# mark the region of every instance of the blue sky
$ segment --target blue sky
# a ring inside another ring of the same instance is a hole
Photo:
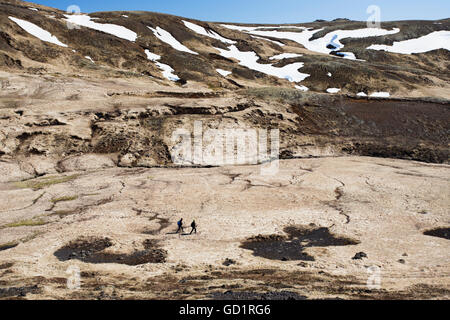
[[[366,20],[368,16],[366,10],[369,5],[378,5],[381,9],[381,21],[416,19],[440,19],[450,17],[450,0],[444,0],[303,0],[194,0],[53,0],[33,0],[37,3],[64,10],[71,5],[78,5],[82,12],[109,11],[124,11],[141,10],[168,13],[190,18],[208,21],[262,23],[283,23],[308,22],[318,19],[331,20],[337,18],[349,18],[355,20]]]

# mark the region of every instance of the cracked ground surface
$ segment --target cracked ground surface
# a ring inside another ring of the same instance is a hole
[[[449,227],[449,167],[410,161],[359,157],[281,160],[278,175],[260,176],[260,166],[247,166],[212,168],[114,168],[46,175],[17,183],[16,171],[0,185],[0,298],[9,298],[166,299],[226,298],[241,299],[258,296],[278,299],[289,298],[334,298],[355,299],[378,298],[400,299],[419,298],[448,299],[450,295],[450,246],[448,238],[423,234],[444,234],[429,230]],[[278,250],[272,259],[260,256],[242,245],[250,239],[267,242]],[[295,230],[296,225],[311,232],[295,238],[307,258],[298,260],[285,230]],[[382,283],[380,290],[368,290],[366,286],[369,266],[380,266]],[[198,235],[175,234],[176,222],[182,216],[188,226],[194,218],[198,225]],[[67,288],[68,268],[76,266],[81,271],[81,288],[76,291]],[[67,253],[70,258],[58,259],[55,253],[73,243],[84,244]],[[352,239],[338,244],[323,240],[322,236],[331,239]],[[351,258],[363,251],[368,257],[358,260]],[[97,247],[104,240],[109,246]],[[0,167],[11,163],[1,162]]]

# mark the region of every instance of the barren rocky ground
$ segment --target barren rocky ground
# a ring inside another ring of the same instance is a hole
[[[359,157],[281,160],[279,174],[272,177],[261,177],[258,166],[178,169],[158,168],[112,168],[56,174],[19,182],[8,182],[1,185],[2,214],[0,218],[2,250],[0,254],[2,297],[6,298],[95,299],[172,299],[269,297],[282,298],[404,299],[417,298],[449,299],[449,258],[448,209],[449,205],[448,166],[407,161]],[[187,221],[197,219],[199,234],[174,234],[176,222],[181,216]],[[366,269],[377,265],[381,271],[381,289],[369,290],[366,285],[370,275]],[[68,270],[74,266],[81,270],[81,288],[73,291],[67,288]],[[368,256],[358,260],[352,259],[361,251]],[[434,229],[435,235],[425,235]]]
[[[387,22],[384,29],[400,28],[398,33],[376,37],[343,39],[345,50],[355,53],[359,60],[349,60],[308,50],[294,41],[266,36],[261,39],[216,23],[187,20],[236,42],[237,49],[256,52],[260,62],[281,68],[292,63],[304,63],[300,70],[311,75],[302,82],[310,91],[299,90],[293,82],[250,69],[218,53],[227,46],[219,40],[193,32],[182,23],[183,18],[147,12],[111,12],[90,14],[99,23],[114,23],[131,29],[140,35],[133,42],[89,28],[67,29],[62,11],[20,1],[0,0],[0,299],[450,299],[450,206],[449,135],[450,129],[449,50],[443,49],[411,55],[365,50],[371,43],[389,44],[448,29],[450,20]],[[193,133],[195,120],[202,122],[202,129],[279,129],[279,171],[272,175],[260,174],[267,164],[177,166],[171,157],[177,143],[171,133],[181,128]],[[339,29],[350,30],[364,27],[363,23],[342,19],[287,26],[250,26],[264,30],[299,32],[300,28],[324,29],[311,37],[316,39]],[[11,20],[11,16],[29,21],[49,31],[71,47],[60,47],[33,37]],[[148,27],[167,29],[180,43],[198,51],[198,55],[181,52],[155,37]],[[157,64],[146,57],[145,49],[162,56],[160,61],[171,65],[180,78],[175,82],[165,78]],[[176,222],[182,217],[188,225],[194,218],[198,225],[198,234],[176,234]],[[390,91],[389,98],[358,96],[358,92]],[[275,62],[270,58],[283,53],[302,55]],[[232,72],[225,77],[217,72],[217,67]],[[338,94],[326,93],[327,88],[340,87]]]

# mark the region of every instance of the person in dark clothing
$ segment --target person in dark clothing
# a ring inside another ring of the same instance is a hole
[[[178,229],[176,233],[179,233],[181,230],[182,234],[184,231],[183,222],[183,218],[182,218],[178,221],[177,226],[178,224]]]
[[[195,230],[195,234],[197,234],[197,228],[196,230],[197,226],[195,220],[193,220],[192,224],[191,222],[191,227],[192,229],[190,233],[191,235]]]

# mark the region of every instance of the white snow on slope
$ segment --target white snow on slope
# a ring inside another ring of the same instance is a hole
[[[268,30],[259,30],[260,28],[250,28],[252,27],[236,29],[235,27],[231,27],[228,25],[222,25],[231,29],[236,30],[247,32],[253,35],[271,37],[271,38],[291,40],[300,44],[306,47],[309,46],[309,40],[313,35],[313,34],[322,30],[323,29],[311,30],[307,30],[303,29],[302,32],[291,32],[271,30],[267,31]]]
[[[36,8],[28,8],[29,10],[36,11],[40,11]]]
[[[370,94],[370,97],[384,98],[388,98],[390,97],[390,93],[386,92],[377,92]]]
[[[327,74],[328,77],[332,77],[332,75],[329,71]]]
[[[302,81],[309,76],[309,74],[305,74],[298,71],[304,64],[300,62],[287,65],[283,67],[279,68],[274,66],[270,64],[261,64],[257,62],[259,59],[258,55],[254,51],[246,52],[241,52],[234,44],[226,50],[218,48],[214,48],[219,51],[221,55],[227,58],[233,58],[238,60],[239,64],[253,70],[293,82],[298,82]]]
[[[287,28],[294,29],[305,30],[308,28],[303,27],[284,25],[286,26],[260,26],[256,27],[242,26],[232,25],[226,24],[222,24],[222,26],[227,28],[233,30],[244,32],[250,32],[258,30],[269,29],[276,29]]]
[[[65,15],[66,19],[65,20],[71,23],[89,28],[106,33],[111,34],[117,37],[131,41],[136,41],[137,37],[136,33],[122,26],[117,25],[113,24],[103,24],[92,21],[95,18],[92,18],[87,15]]]
[[[350,52],[340,52],[338,53],[342,58],[352,60],[356,60],[365,61],[363,60],[357,59],[354,53]]]
[[[360,92],[356,94],[358,95],[356,96],[361,97],[367,97],[367,94],[363,92]]]
[[[326,91],[329,93],[337,93],[341,91],[341,89],[337,88],[328,88]]]
[[[174,71],[175,70],[168,65],[158,62],[158,60],[162,57],[158,55],[151,52],[147,49],[145,51],[147,58],[155,63],[160,70],[161,68],[164,77],[171,81],[177,81],[181,79],[178,76],[173,73]]]
[[[232,74],[232,72],[221,69],[216,69],[216,71],[224,77],[226,77],[231,74]]]
[[[23,20],[13,17],[10,16],[9,19],[13,21],[17,24],[23,29],[27,32],[43,41],[55,44],[56,45],[64,47],[68,47],[67,45],[59,41],[57,38],[47,31],[34,24],[27,21]]]
[[[85,58],[89,60],[93,63],[95,64],[94,60],[89,56],[85,56]]]
[[[176,39],[168,32],[160,27],[156,27],[156,29],[149,27],[148,27],[154,34],[159,40],[168,44],[173,48],[179,51],[181,51],[189,53],[196,55],[198,55],[198,53],[191,50],[182,44]]]
[[[314,51],[326,53],[336,50],[341,50],[345,46],[339,41],[347,38],[363,38],[388,35],[398,33],[401,29],[395,28],[392,30],[386,30],[378,28],[363,28],[365,29],[349,30],[338,30],[331,32],[327,34],[323,37],[309,42],[310,48]],[[333,46],[337,49],[327,49],[328,44]]]
[[[303,54],[287,53],[283,53],[269,58],[269,60],[280,60],[294,58],[301,57],[302,55]]]
[[[305,86],[302,85],[298,86],[300,85],[296,85],[295,88],[299,90],[304,92],[309,91],[309,88]]]
[[[209,37],[223,42],[229,44],[234,44],[237,42],[232,40],[225,38],[221,36],[217,33],[211,30],[208,30],[203,27],[200,26],[190,22],[183,20],[183,22],[187,28],[201,35]]]
[[[422,53],[430,51],[439,49],[443,49],[450,50],[450,31],[436,31],[424,36],[414,39],[406,40],[404,41],[394,42],[392,46],[382,45],[371,45],[366,49],[377,50],[384,50],[390,52],[404,54]]]
[[[310,41],[309,39],[316,33],[324,29],[318,29],[314,30],[298,27],[303,32],[298,32],[270,30],[260,30],[263,29],[272,29],[275,27],[267,27],[263,28],[253,27],[243,27],[228,25],[221,25],[230,29],[247,32],[252,35],[263,36],[274,38],[291,40],[302,45],[307,49],[311,51],[328,54],[332,51],[340,50],[345,46],[339,41],[346,38],[362,38],[376,36],[380,36],[398,33],[401,29],[395,28],[392,30],[388,30],[376,28],[368,28],[352,30],[338,30],[331,32],[320,38]],[[357,58],[352,53],[346,52],[341,57],[353,60]],[[334,49],[330,49],[326,47],[330,44],[336,48]]]

